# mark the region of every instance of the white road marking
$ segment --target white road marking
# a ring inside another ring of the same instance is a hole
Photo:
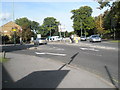
[[[64,51],[64,49],[59,48],[55,50],[60,50]]]
[[[79,48],[82,50],[87,50],[96,51],[100,51],[95,49],[96,48]]]
[[[66,56],[66,54],[60,54],[54,53],[42,52],[44,53],[34,52],[37,54],[43,54],[41,55],[45,54],[43,55],[47,54],[52,55],[62,56]]]

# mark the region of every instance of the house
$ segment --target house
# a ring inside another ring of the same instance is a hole
[[[22,30],[20,26],[15,23],[11,21],[7,23],[0,27],[0,32],[2,35],[3,36],[7,35],[7,36],[11,37],[11,35],[15,32],[13,31],[20,33],[21,29]]]

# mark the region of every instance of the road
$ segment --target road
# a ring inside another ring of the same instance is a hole
[[[103,41],[99,43],[100,42],[96,43],[91,43],[88,41],[83,42],[85,41],[81,42],[83,43],[93,45],[97,45],[101,46],[108,47],[118,48],[118,43],[114,43],[109,41]]]
[[[36,48],[38,49],[34,49],[33,46],[35,45],[25,45],[9,46],[5,46],[4,45],[3,50],[7,50],[5,51],[10,52],[22,54],[32,55],[40,57],[50,58],[51,59],[59,61],[57,62],[62,62],[70,64],[73,66],[80,68],[82,68],[99,76],[106,80],[110,81],[111,83],[111,77],[109,76],[112,76],[112,79],[114,83],[118,86],[117,83],[118,85],[118,51],[116,50],[102,49],[98,48],[94,48],[86,46],[77,46],[62,44],[49,44],[47,45],[41,45]],[[110,45],[113,47],[115,47],[113,43]],[[111,43],[107,44],[105,43],[106,46],[110,44]],[[99,43],[93,43],[95,44],[99,44]],[[105,45],[101,43],[100,44],[101,45]],[[107,66],[108,72],[106,69]],[[29,48],[31,49],[26,49]],[[84,41],[83,43],[85,43]]]

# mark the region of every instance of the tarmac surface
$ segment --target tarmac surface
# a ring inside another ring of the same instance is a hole
[[[6,57],[10,60],[2,64],[2,71],[3,69],[2,75],[3,81],[2,79],[3,88],[115,88],[112,84],[106,81],[100,77],[94,74],[79,68],[54,60],[46,58],[33,56],[20,54],[17,54],[9,52],[6,55]]]

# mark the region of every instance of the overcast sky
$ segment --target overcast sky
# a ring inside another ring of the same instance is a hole
[[[71,10],[80,8],[82,6],[90,6],[93,10],[92,16],[97,16],[101,13],[102,13],[107,9],[105,8],[102,10],[97,9],[98,6],[99,8],[99,4],[96,1],[88,2],[89,1],[85,2],[84,0],[84,2],[77,0],[79,1],[73,2],[73,0],[66,2],[47,2],[49,1],[44,2],[40,1],[42,2],[35,1],[37,2],[14,2],[14,10],[13,7],[13,3],[9,2],[4,2],[0,3],[2,6],[2,12],[0,14],[0,21],[3,21],[1,22],[0,22],[0,26],[8,22],[13,20],[13,9],[14,11],[14,19],[25,17],[29,18],[28,19],[36,21],[40,23],[40,25],[41,25],[44,19],[44,18],[49,17],[53,17],[57,19],[57,21],[58,21],[63,25],[65,25],[66,30],[69,31],[73,31],[72,24],[73,24],[71,19],[70,18],[72,15]]]

